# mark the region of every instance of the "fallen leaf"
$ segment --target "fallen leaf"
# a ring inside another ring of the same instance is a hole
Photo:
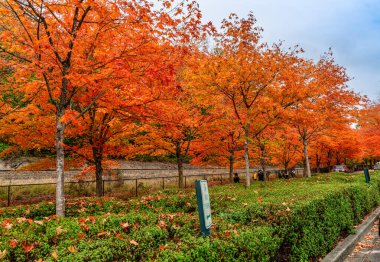
[[[130,226],[128,222],[120,222],[119,224],[122,226],[123,230],[129,228]]]
[[[52,254],[51,252],[51,256],[52,256],[54,260],[58,260],[58,255],[57,250],[53,250]]]
[[[59,235],[65,232],[65,230],[61,227],[63,226],[60,226],[56,228],[56,234]]]
[[[43,221],[42,221],[37,220],[33,222],[35,223],[42,226],[44,224]]]
[[[16,222],[19,223],[21,223],[27,220],[26,219],[25,217],[18,217],[20,218],[16,218]]]
[[[99,237],[109,234],[105,231],[102,231],[98,233],[97,236]]]
[[[263,202],[263,200],[262,196],[259,196],[257,199],[258,202],[261,203]]]
[[[138,242],[137,242],[134,240],[130,240],[129,243],[135,246],[138,246],[139,245]]]
[[[87,235],[84,233],[78,233],[78,235],[77,235],[79,239],[83,239],[86,238]]]
[[[158,222],[158,227],[161,228],[165,228],[166,226],[165,222],[161,220],[161,221]]]
[[[74,253],[76,252],[76,246],[75,245],[73,246],[68,247],[69,252]]]
[[[25,253],[27,253],[32,250],[34,249],[34,244],[32,243],[33,244],[23,243],[21,245],[24,250]]]
[[[9,241],[11,247],[14,248],[17,246],[18,241],[15,239],[13,239]]]
[[[224,231],[224,236],[227,238],[231,238],[231,233],[227,231],[225,233]]]
[[[0,251],[0,259],[4,259],[5,258],[7,254],[7,250],[2,250],[4,251]]]

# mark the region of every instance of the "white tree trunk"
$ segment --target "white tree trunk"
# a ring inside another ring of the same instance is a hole
[[[63,117],[64,110],[57,111],[56,130],[56,169],[57,173],[56,194],[56,215],[60,217],[65,217],[65,208],[64,187],[64,148],[63,144],[64,136],[64,126],[61,120],[62,115]]]
[[[245,136],[244,153],[245,162],[246,176],[246,186],[249,187],[250,187],[250,175],[249,158],[249,133],[248,128],[250,127],[247,127],[245,131]]]
[[[302,137],[304,149],[304,153],[306,168],[307,177],[309,178],[311,177],[311,173],[309,160],[308,153],[307,144],[307,140],[306,135]]]

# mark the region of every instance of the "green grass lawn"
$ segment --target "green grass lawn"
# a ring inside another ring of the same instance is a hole
[[[233,184],[209,187],[210,194],[213,224],[211,238],[202,238],[199,226],[196,200],[194,189],[189,189],[184,192],[166,191],[143,197],[124,201],[108,198],[83,198],[67,201],[66,218],[58,218],[54,216],[55,211],[53,202],[34,205],[0,209],[0,258],[6,261],[33,261],[41,258],[45,261],[194,261],[246,261],[250,260],[263,261],[303,261],[324,256],[334,245],[341,235],[351,233],[355,224],[380,203],[380,172],[372,173],[370,186],[366,184],[363,174],[325,174],[306,179],[277,180],[265,182],[255,182],[248,190],[241,184]]]

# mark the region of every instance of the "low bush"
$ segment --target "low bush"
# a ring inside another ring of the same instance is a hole
[[[126,201],[109,198],[83,198],[67,201],[66,218],[58,218],[54,216],[55,210],[53,203],[0,209],[0,260],[13,261],[31,261],[41,259],[48,261],[62,260],[70,261],[219,261],[305,261],[322,257],[332,249],[340,236],[353,232],[353,226],[380,203],[380,173],[372,173],[372,181],[368,186],[364,181],[364,176],[356,174],[328,174],[315,176],[310,179],[294,179],[254,183],[249,190],[238,184],[210,187],[213,222],[211,238],[201,238],[196,205],[195,193],[190,189],[184,192],[166,191],[140,198],[133,198]]]

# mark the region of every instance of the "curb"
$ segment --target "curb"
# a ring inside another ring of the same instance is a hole
[[[350,235],[346,238],[337,246],[329,253],[324,258],[321,262],[339,262],[344,261],[345,258],[351,253],[355,246],[358,241],[371,229],[376,220],[380,215],[380,206],[376,209],[370,214],[368,218],[359,225],[356,229],[356,234]]]

